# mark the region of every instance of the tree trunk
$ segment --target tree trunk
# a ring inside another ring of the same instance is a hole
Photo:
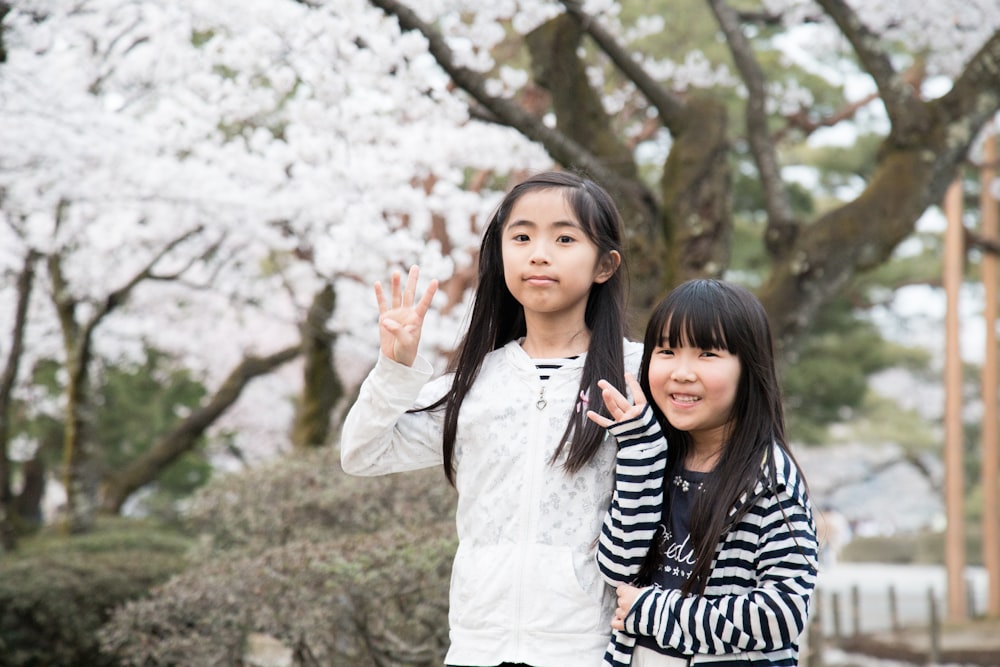
[[[13,394],[22,356],[24,336],[27,320],[27,312],[35,274],[35,266],[39,256],[32,250],[27,253],[16,283],[16,303],[12,329],[10,349],[0,380],[0,551],[12,551],[16,546],[16,531],[14,523],[11,462],[9,458],[10,420],[13,404]],[[4,13],[0,10],[0,20]]]
[[[662,294],[676,284],[697,277],[720,277],[729,264],[732,226],[731,197],[731,174],[727,159],[729,147],[726,108],[722,101],[700,94],[688,100],[679,118],[672,126],[674,143],[665,163],[660,188],[664,211],[660,239],[667,258],[658,287]]]
[[[296,410],[292,433],[292,445],[297,448],[319,447],[326,444],[330,430],[331,412],[334,406],[343,396],[343,388],[333,364],[333,347],[336,336],[326,326],[335,306],[335,292],[332,285],[328,284],[316,294],[302,329],[302,351],[304,359],[303,389]]]

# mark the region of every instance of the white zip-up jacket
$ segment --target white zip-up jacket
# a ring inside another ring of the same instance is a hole
[[[445,661],[450,665],[494,665],[506,661],[548,667],[598,667],[610,636],[610,618],[615,605],[614,591],[604,583],[596,565],[596,543],[612,494],[616,447],[610,437],[590,463],[573,475],[550,463],[573,410],[584,409],[578,391],[585,357],[569,360],[543,383],[534,362],[515,340],[488,355],[460,410],[454,457],[458,498],[456,521],[459,544],[452,570],[449,615],[451,645]],[[411,368],[380,356],[344,423],[341,442],[342,467],[352,475],[376,475],[442,465],[442,429],[444,410],[409,413],[407,409],[429,405],[444,395],[452,383],[450,374],[431,381],[432,367],[419,356]],[[639,343],[624,341],[626,372],[637,373],[643,348]]]

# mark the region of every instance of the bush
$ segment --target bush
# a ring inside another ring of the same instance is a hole
[[[226,667],[246,661],[251,636],[262,634],[280,641],[292,654],[295,665],[406,665],[424,667],[441,664],[448,644],[447,606],[451,564],[457,544],[454,527],[455,493],[439,469],[370,478],[351,477],[342,472],[336,447],[300,453],[239,473],[215,479],[193,498],[187,517],[200,539],[192,559],[197,564],[156,589],[150,597],[121,607],[100,632],[103,649],[126,665],[190,665]]]
[[[192,665],[225,667],[242,663],[250,635],[261,633],[277,639],[294,653],[296,665],[351,665],[357,667],[404,665],[427,667],[442,664],[448,643],[447,605],[450,571],[455,545],[452,525],[443,524],[423,528],[418,541],[406,531],[385,531],[372,535],[355,535],[324,543],[298,542],[275,547],[257,555],[215,559],[172,579],[148,599],[132,602],[119,610],[101,632],[104,649],[126,665]]]
[[[182,536],[146,525],[117,520],[112,522],[102,522],[94,533],[77,537],[43,536],[23,542],[21,550],[6,554],[0,565],[0,665],[7,667],[46,665],[101,667],[117,664],[100,655],[96,632],[119,604],[144,596],[149,589],[183,568],[189,541]]]

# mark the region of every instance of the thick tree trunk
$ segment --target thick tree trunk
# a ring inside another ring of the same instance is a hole
[[[898,244],[913,232],[916,221],[927,208],[940,202],[948,185],[953,178],[968,148],[968,142],[950,146],[936,138],[948,134],[949,122],[941,117],[926,136],[922,146],[897,147],[887,140],[877,167],[865,190],[854,200],[826,214],[810,225],[803,226],[791,247],[773,262],[768,280],[758,293],[771,317],[777,345],[786,362],[794,361],[796,343],[821,308],[860,272],[877,267],[888,259]]]
[[[326,444],[330,430],[331,411],[343,395],[344,390],[333,364],[333,347],[336,336],[326,326],[335,306],[335,290],[329,284],[316,294],[302,329],[302,351],[304,362],[303,388],[296,410],[292,431],[292,443],[295,448],[319,447]]]
[[[696,96],[689,99],[672,130],[675,141],[665,163],[660,185],[663,205],[662,242],[667,250],[667,257],[659,286],[661,293],[684,280],[700,277],[720,277],[729,264],[732,227],[731,198],[731,174],[727,159],[729,149],[727,112],[722,101],[706,96]]]
[[[662,275],[671,273],[671,269],[660,232],[663,211],[653,201],[639,176],[638,168],[630,148],[622,142],[614,130],[612,119],[604,110],[601,94],[591,86],[585,67],[578,54],[584,32],[578,20],[567,14],[543,24],[527,35],[526,43],[532,58],[532,73],[535,83],[549,92],[551,105],[556,117],[556,130],[587,150],[629,187],[619,187],[614,183],[602,181],[599,174],[586,174],[602,183],[613,195],[621,211],[626,227],[625,249],[630,275],[643,277],[631,285],[631,303],[637,323],[643,319],[646,310],[660,292]],[[580,169],[580,164],[565,164],[567,168]]]

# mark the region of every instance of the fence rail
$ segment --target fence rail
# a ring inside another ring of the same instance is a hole
[[[938,568],[882,565],[848,565],[832,576],[821,576],[814,598],[810,626],[803,642],[801,665],[809,667],[848,663],[827,661],[828,649],[835,649],[839,659],[845,652],[880,659],[923,665],[959,664],[1000,667],[1000,619],[985,619],[978,605],[986,586],[984,573],[972,570],[967,580],[968,623],[944,623],[941,614],[941,597],[943,593],[943,574]]]

